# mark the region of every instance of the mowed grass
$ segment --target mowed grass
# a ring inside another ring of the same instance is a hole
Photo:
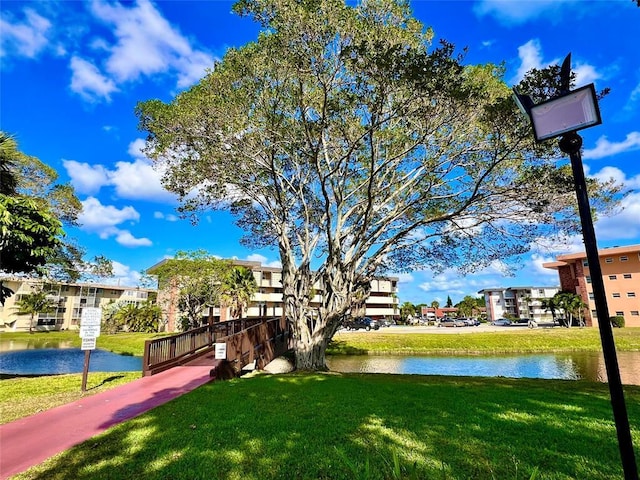
[[[92,395],[142,377],[140,372],[121,372],[117,373],[97,372],[89,372],[87,379],[87,390],[84,394],[81,390],[82,382],[82,374],[74,374],[24,378],[12,378],[0,380],[0,425],[17,419],[75,401],[88,395]]]
[[[547,328],[529,329],[525,327],[505,327],[504,331],[486,332],[470,329],[483,327],[466,327],[450,333],[393,333],[393,328],[367,332],[338,332],[327,350],[328,354],[382,354],[403,355],[488,354],[588,351],[602,351],[600,336],[598,328]],[[640,328],[614,329],[614,339],[617,351],[640,351]]]
[[[607,384],[577,381],[426,376],[339,374],[301,374],[262,375],[208,384],[132,420],[119,425],[15,477],[19,479],[199,479],[260,480],[283,479],[528,479],[563,480],[574,479],[607,480],[623,477]],[[640,387],[625,387],[635,446],[640,444]]]

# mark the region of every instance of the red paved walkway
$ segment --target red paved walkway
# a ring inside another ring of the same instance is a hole
[[[42,462],[48,458],[88,439],[119,423],[123,422],[192,390],[212,380],[209,374],[214,361],[210,355],[185,366],[176,367],[156,375],[142,378],[98,394],[88,396],[78,401],[0,426],[0,479],[5,479]]]

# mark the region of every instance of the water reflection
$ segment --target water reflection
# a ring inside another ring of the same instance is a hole
[[[74,373],[83,372],[85,352],[76,348],[71,349],[34,349],[4,352],[0,353],[0,374],[7,375],[40,375]],[[126,356],[119,355],[104,350],[96,349],[91,352],[89,372],[107,372],[142,371],[142,357]]]
[[[606,382],[606,371],[602,354],[581,352],[568,354],[546,354],[487,356],[456,356],[438,357],[426,356],[422,357],[386,356],[338,356],[328,357],[327,362],[330,369],[339,372],[383,373],[436,375],[500,377],[555,379],[575,380],[582,379],[593,381]],[[623,384],[640,385],[640,352],[618,352],[618,360]]]
[[[39,335],[37,338],[25,340],[24,339],[18,340],[0,340],[0,352],[36,349],[63,349],[72,348],[73,344],[71,341],[52,340],[48,340]]]

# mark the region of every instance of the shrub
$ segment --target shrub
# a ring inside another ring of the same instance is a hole
[[[623,316],[613,316],[609,318],[611,323],[614,327],[623,328],[625,325],[625,320]]]

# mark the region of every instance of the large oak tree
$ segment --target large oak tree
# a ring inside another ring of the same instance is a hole
[[[148,132],[147,153],[165,169],[164,186],[182,197],[184,212],[209,208],[230,209],[247,233],[245,241],[250,246],[278,246],[282,264],[285,311],[294,328],[296,364],[299,369],[325,369],[325,349],[345,315],[368,294],[373,276],[429,266],[438,269],[457,266],[466,271],[528,251],[534,238],[576,230],[575,197],[567,170],[555,168],[556,149],[534,145],[529,128],[518,113],[498,65],[465,65],[449,42],[433,47],[433,33],[413,18],[406,1],[366,0],[349,7],[343,0],[242,0],[233,7],[238,14],[252,17],[264,28],[256,41],[229,51],[203,80],[168,103],[153,99],[137,106],[141,129]],[[318,285],[323,290],[320,306],[312,302]]]

